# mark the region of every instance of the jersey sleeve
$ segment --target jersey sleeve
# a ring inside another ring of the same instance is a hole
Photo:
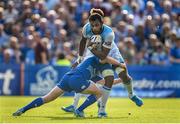
[[[111,49],[112,45],[112,44],[114,41],[115,36],[113,32],[110,33],[106,36],[104,40],[103,47]]]

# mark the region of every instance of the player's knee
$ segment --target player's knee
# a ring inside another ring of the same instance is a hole
[[[104,78],[105,80],[105,84],[103,85],[109,88],[111,88],[113,84],[114,80],[114,75],[112,76],[108,76]]]
[[[51,95],[53,94],[48,94],[42,97],[42,98],[45,104],[46,103],[50,102],[57,98],[58,97]]]
[[[115,71],[117,74],[126,73],[126,69],[120,67],[116,67]]]
[[[110,76],[114,76],[114,74],[113,70],[109,69],[104,70],[102,71],[102,75],[104,78]]]
[[[124,83],[125,81],[126,83],[129,78],[128,74],[126,70],[119,67],[117,67],[116,70],[116,72],[119,76],[123,82]]]
[[[46,103],[47,103],[51,101],[51,98],[44,96],[42,98],[45,104]]]

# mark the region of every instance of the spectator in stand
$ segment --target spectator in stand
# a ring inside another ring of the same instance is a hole
[[[173,3],[172,11],[175,13],[180,14],[180,8],[179,10],[180,6],[180,1],[178,0],[173,0],[172,5]]]
[[[134,57],[136,53],[135,43],[132,37],[126,37],[123,42],[124,42],[124,53],[122,55],[124,58],[127,64],[132,64],[130,65],[135,64],[135,59],[134,61],[135,57]]]
[[[15,5],[16,4],[12,1],[8,1],[7,8],[7,10],[6,8],[3,14],[4,14],[5,23],[15,23],[16,20],[18,16],[18,10],[16,10]]]
[[[12,36],[10,39],[9,44],[10,42],[10,49],[12,52],[12,56],[15,62],[16,63],[20,63],[21,61],[21,56],[22,54],[20,50],[18,39],[16,37]]]
[[[138,12],[139,13],[134,16],[134,20],[133,21],[135,22],[133,22],[135,26],[139,25],[140,24],[144,24],[146,19],[146,18],[142,10]]]
[[[87,12],[83,12],[82,15],[81,21],[80,25],[81,27],[86,24],[88,19],[89,13]]]
[[[9,37],[4,31],[4,25],[0,24],[0,46],[4,45],[2,44],[7,44],[9,39]]]
[[[11,50],[11,49],[8,48],[4,50],[3,54],[3,58],[2,63],[7,64],[15,64],[15,62],[12,56],[13,56],[13,54]]]
[[[63,45],[63,51],[66,57],[66,58],[70,60],[73,50],[72,52],[72,44],[69,42],[65,42]]]
[[[156,33],[156,29],[155,24],[153,20],[152,16],[147,16],[145,22],[145,38],[148,39],[150,34],[155,34]]]
[[[5,23],[4,16],[3,14],[4,10],[1,6],[0,8],[0,24],[4,24]]]
[[[47,23],[48,29],[49,29],[51,33],[51,37],[54,37],[55,36],[57,31],[56,32],[55,21],[56,20],[58,15],[57,15],[56,11],[52,10],[50,10],[47,14]]]
[[[37,32],[39,32],[40,36],[43,37],[44,37],[46,32],[47,32],[48,28],[47,29],[48,23],[48,22],[46,18],[40,18],[40,20],[37,28]],[[51,36],[50,35],[50,37],[51,37]]]
[[[180,38],[178,37],[175,41],[175,46],[171,48],[170,55],[170,60],[172,64],[176,65],[180,65]]]
[[[61,66],[71,66],[71,62],[66,58],[64,53],[58,53],[57,56],[57,60],[56,65]]]
[[[146,49],[146,55],[145,53],[146,57],[145,57],[148,62],[148,64],[152,64],[151,59],[152,55],[156,50],[157,43],[158,45],[160,41],[158,39],[156,34],[150,34],[148,42],[148,45]]]
[[[112,22],[112,26],[116,26],[117,23],[122,20],[121,7],[121,3],[117,1],[116,3],[116,1],[112,1],[112,4],[113,8],[110,18],[111,16]]]
[[[34,50],[35,46],[35,42],[33,38],[33,35],[29,35],[27,38],[26,42],[30,44],[28,45],[29,49],[26,54],[25,61],[27,64],[35,64],[35,48]]]
[[[130,14],[128,14],[127,19],[127,24],[129,25],[133,25],[134,15]]]
[[[116,44],[124,45],[123,41],[125,37],[129,36],[133,38],[137,56],[134,56],[133,60],[137,58],[136,64],[153,64],[154,62],[151,63],[152,57],[157,54],[157,45],[154,51],[152,45],[150,41],[154,42],[150,36],[152,34],[156,35],[156,38],[161,44],[159,48],[167,55],[170,49],[174,49],[176,37],[180,37],[180,16],[179,18],[180,10],[180,0],[94,0],[75,0],[71,1],[63,0],[24,0],[23,2],[19,0],[15,1],[11,0],[4,0],[0,2],[0,47],[9,45],[9,37],[15,36],[17,38],[18,49],[22,54],[23,60],[21,57],[20,62],[24,62],[24,59],[30,55],[31,61],[30,63],[33,63],[32,55],[36,53],[34,48],[36,45],[30,45],[25,41],[32,41],[30,40],[26,40],[30,37],[34,39],[38,39],[39,38],[34,37],[34,32],[38,32],[40,35],[39,37],[40,41],[45,37],[49,39],[48,45],[50,43],[51,48],[49,49],[41,47],[41,43],[37,43],[40,48],[43,48],[40,50],[46,57],[39,63],[51,63],[52,60],[55,60],[57,52],[62,52],[65,43],[71,43],[70,52],[65,52],[66,56],[70,56],[70,61],[75,57],[74,54],[77,50],[79,42],[79,34],[81,33],[82,27],[88,20],[89,13],[88,12],[92,7],[99,8],[103,10],[105,14],[104,22],[109,25],[113,26],[113,29],[115,33],[115,40]],[[6,48],[3,48],[1,54],[1,59]],[[128,31],[129,25],[135,29]],[[47,52],[51,56],[46,56]],[[14,49],[8,47],[8,49],[13,50]],[[25,61],[27,64],[29,61]],[[13,58],[14,54],[11,55]]]
[[[170,23],[164,23],[162,27],[161,38],[161,40],[164,44],[166,41],[167,40],[170,38],[171,31],[171,27]]]
[[[164,12],[165,13],[169,15],[171,18],[172,10],[172,2],[168,0],[164,0],[163,2],[163,6]]]
[[[120,21],[119,23],[118,21],[117,28],[115,30],[115,43],[119,43],[118,42],[123,40],[126,36],[127,35],[126,26],[126,22],[122,21]]]
[[[144,13],[146,16],[150,16],[155,17],[153,16],[158,15],[158,13],[155,9],[155,5],[154,2],[150,1],[148,1],[147,4],[146,9]]]
[[[19,49],[18,39],[16,37],[12,36],[10,39],[9,44],[7,44],[7,45],[2,52],[3,52],[2,63],[11,64],[16,64],[21,62],[21,53]]]
[[[131,37],[133,40],[133,42],[136,42],[134,40],[136,39],[135,36],[135,29],[133,25],[128,25],[127,28],[127,37]]]
[[[148,65],[149,63],[149,56],[147,52],[146,48],[141,48],[140,50],[135,57],[135,60],[136,64],[141,65]]]
[[[159,41],[157,45],[156,43],[156,48],[155,52],[152,53],[151,62],[151,64],[156,65],[168,65],[169,63],[168,55],[166,53],[163,47],[163,44],[160,42]]]
[[[36,32],[32,34],[34,35],[33,36],[35,43],[36,41],[35,50],[35,64],[48,64],[48,58],[49,60],[48,56],[48,52],[47,48],[43,43],[41,39],[39,34]]]
[[[147,43],[145,39],[144,30],[144,25],[143,24],[139,24],[139,26],[138,24],[136,28],[135,39],[135,43],[137,51],[138,53],[140,51],[142,47],[147,47],[148,44]]]

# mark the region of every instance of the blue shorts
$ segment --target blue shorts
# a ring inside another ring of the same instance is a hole
[[[80,74],[75,73],[77,74],[65,74],[61,80],[57,85],[59,88],[63,90],[68,92],[75,91],[77,93],[81,92],[88,88],[90,84],[91,83],[87,80],[85,80],[83,76],[81,75],[83,74],[78,73]]]

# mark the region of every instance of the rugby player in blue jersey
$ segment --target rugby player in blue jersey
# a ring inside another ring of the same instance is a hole
[[[101,61],[96,57],[95,56],[87,59],[75,68],[65,74],[61,80],[49,93],[42,97],[37,98],[27,105],[21,108],[14,113],[13,112],[13,116],[20,116],[24,113],[30,109],[40,106],[46,103],[48,103],[54,100],[65,92],[69,92],[74,91],[77,93],[91,94],[92,95],[88,96],[84,103],[77,109],[74,112],[77,117],[84,117],[84,113],[83,110],[92,104],[97,101],[97,99],[101,97],[102,93],[100,89],[91,81],[89,80],[93,77],[97,75],[96,74],[97,70],[100,70],[105,68],[107,69],[112,67],[109,66],[111,65],[104,63],[108,61],[110,63],[119,65],[119,62],[114,59],[110,57],[108,57],[102,61]]]
[[[127,89],[129,98],[138,106],[142,106],[143,102],[138,96],[134,94],[133,89],[132,83],[132,79],[128,73],[124,60],[120,53],[118,48],[114,41],[115,36],[113,31],[112,28],[104,24],[103,23],[103,18],[104,14],[102,10],[93,8],[90,12],[89,21],[88,23],[84,25],[82,33],[82,38],[80,42],[79,49],[79,56],[77,60],[77,64],[78,63],[82,60],[85,49],[87,43],[87,48],[88,48],[84,59],[85,59],[91,56],[96,56],[102,60],[108,56],[109,56],[115,59],[121,63],[126,68],[123,68],[119,66],[114,66],[113,69],[116,72],[126,88]],[[105,111],[106,104],[108,99],[111,88],[113,84],[112,78],[106,77],[104,86],[102,88],[102,93],[103,91],[102,97],[100,101],[98,112],[98,117],[105,117],[108,115]],[[71,105],[70,106],[61,108],[67,112],[71,112],[73,111],[75,106]],[[76,94],[74,99],[77,106],[77,104],[79,99],[79,95]],[[105,74],[105,77],[106,75],[113,73],[108,71],[104,70]],[[91,46],[96,45],[96,48]]]

